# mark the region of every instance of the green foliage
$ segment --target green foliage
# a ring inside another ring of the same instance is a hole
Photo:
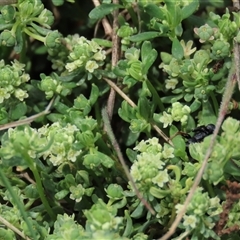
[[[155,1],[145,0],[133,1],[120,0],[118,5],[108,0],[101,0],[99,6],[94,7],[87,1],[53,0],[52,4],[39,0],[20,1],[0,6],[0,124],[7,124],[41,112],[50,100],[54,100],[49,114],[34,121],[31,125],[12,127],[1,133],[0,162],[0,214],[9,224],[1,222],[5,227],[0,228],[0,239],[20,239],[13,226],[31,239],[100,239],[143,240],[160,238],[167,232],[177,215],[181,210],[195,178],[201,167],[210,143],[211,136],[205,136],[199,141],[194,142],[197,132],[192,131],[198,126],[216,123],[222,96],[229,71],[234,62],[234,43],[240,42],[240,13],[225,10],[225,1],[213,2],[192,0],[184,1],[160,0]],[[217,232],[221,213],[226,214],[224,206],[227,200],[224,188],[226,181],[240,180],[239,95],[237,91],[229,105],[228,116],[222,125],[201,182],[185,214],[172,239],[222,239]],[[239,226],[239,201],[235,201],[229,210],[229,216],[223,229]],[[151,213],[139,198],[134,185],[121,164],[121,154],[125,159],[131,176],[139,192],[155,212]],[[120,147],[113,141],[106,118],[109,113],[113,132]],[[239,238],[239,232],[228,231],[225,239]],[[112,87],[119,93],[115,100],[108,96]],[[106,31],[116,21],[120,25],[110,33]],[[102,112],[107,103],[108,114]],[[118,17],[114,16],[113,11],[119,11]],[[109,112],[113,104],[113,117]],[[100,28],[103,17],[104,28]],[[118,36],[119,41],[113,41]]]

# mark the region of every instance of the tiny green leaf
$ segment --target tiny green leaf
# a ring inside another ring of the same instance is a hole
[[[131,217],[134,218],[140,218],[142,215],[144,211],[144,207],[140,202],[136,209],[132,212]]]
[[[16,43],[14,47],[14,50],[17,52],[15,53],[20,53],[22,50],[24,45],[24,41],[22,32],[22,28],[19,26],[18,26],[16,31],[15,33],[16,39]]]
[[[89,13],[89,17],[94,20],[96,21],[104,17],[109,14],[115,10],[116,10],[120,8],[124,8],[121,5],[117,4],[101,4],[101,5],[95,8]]]
[[[160,19],[164,19],[164,11],[155,4],[152,3],[148,4],[148,5],[144,7],[145,11],[152,17],[154,17]]]
[[[181,60],[183,58],[184,54],[183,48],[178,39],[176,38],[173,39],[172,49],[172,53],[173,57],[179,60]]]
[[[181,12],[182,20],[187,18],[193,14],[198,8],[199,6],[199,1],[197,0],[195,0],[193,1],[189,4],[185,6],[181,9]]]
[[[27,107],[25,103],[23,102],[22,102],[18,104],[11,110],[11,118],[14,120],[16,120],[25,115],[27,111]]]
[[[104,39],[95,38],[91,39],[101,46],[106,47],[110,47],[111,49],[112,45],[112,42]]]
[[[146,97],[140,97],[139,101],[138,102],[138,110],[141,116],[146,120],[148,120],[151,114],[151,110],[150,103],[147,99]]]
[[[89,103],[92,105],[96,102],[99,96],[99,91],[98,87],[94,84],[92,84],[92,88],[91,93],[89,99]]]
[[[147,74],[149,69],[152,65],[156,59],[157,57],[157,51],[154,49],[152,49],[152,46],[150,42],[149,41],[145,41],[142,45],[141,52],[141,58],[143,65],[142,72],[143,74]]]
[[[135,42],[139,42],[152,39],[160,36],[161,34],[158,32],[153,31],[149,32],[146,32],[140,33],[136,35],[134,35],[130,37],[129,38],[130,41]]]

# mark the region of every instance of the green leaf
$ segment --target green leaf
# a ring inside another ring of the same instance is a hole
[[[193,93],[187,93],[184,95],[184,99],[187,103],[188,102],[192,101],[193,97]]]
[[[167,19],[168,17],[167,22],[168,20],[169,24],[171,24],[174,28],[180,24],[181,20],[181,13],[180,8],[177,3],[178,2],[176,2],[172,0],[166,0],[164,1],[167,7],[168,12]]]
[[[184,95],[185,94],[180,94],[176,96],[175,95],[165,96],[167,97],[162,97],[161,100],[163,103],[172,103],[177,101],[181,99]]]
[[[187,158],[186,151],[185,152],[186,147],[186,144],[184,138],[180,135],[176,135],[179,131],[173,124],[170,128],[170,136],[172,139],[172,140],[174,147],[175,151],[174,149],[174,155],[177,157],[181,157],[183,160]]]
[[[166,190],[165,191],[155,187],[151,187],[150,190],[151,195],[152,195],[157,198],[160,199],[161,199],[167,196],[170,192]]]
[[[10,114],[10,115],[13,120],[17,120],[26,114],[27,110],[27,105],[23,102],[20,103],[16,105],[15,105],[13,109],[11,109]]]
[[[49,29],[44,28],[34,23],[31,23],[31,26],[39,33],[44,36],[45,36],[52,31]]]
[[[130,130],[135,133],[143,132],[146,131],[150,131],[151,127],[151,125],[144,119],[132,119],[131,121]]]
[[[134,133],[130,131],[125,131],[123,134],[123,140],[126,146],[130,146],[134,144],[135,144],[135,143],[137,140],[139,136],[139,133]]]
[[[207,102],[203,101],[202,104],[202,113],[201,117],[202,116],[200,120],[199,119],[199,124],[202,125],[206,125],[210,123],[215,123],[217,119],[217,118],[212,107],[212,106],[209,101]]]
[[[132,220],[130,216],[128,211],[126,210],[123,212],[125,213],[125,217],[127,220],[125,229],[123,235],[122,233],[122,237],[126,237],[130,236],[133,230],[133,225]]]
[[[141,50],[141,58],[143,65],[142,70],[142,74],[147,74],[149,69],[152,65],[156,59],[158,54],[156,50],[151,48],[153,47],[149,41],[145,41],[142,45]]]
[[[22,50],[24,45],[24,41],[23,37],[22,28],[19,26],[18,26],[15,33],[16,37],[16,44],[14,48],[14,49],[16,53],[20,53]]]
[[[12,231],[9,229],[0,228],[0,239],[9,240],[15,239],[16,236],[14,235],[13,231]],[[10,212],[9,213],[10,215]]]
[[[31,184],[29,185],[24,189],[24,193],[27,198],[30,199],[35,199],[39,198],[39,194],[37,189],[35,185]]]
[[[89,14],[89,18],[94,20],[96,21],[100,19],[101,19],[115,10],[120,9],[118,8],[123,8],[123,6],[118,4],[101,4],[101,5],[93,9]]]
[[[92,88],[91,93],[89,99],[90,104],[93,105],[97,100],[99,96],[99,91],[98,87],[94,84],[92,84]]]
[[[54,107],[59,113],[63,114],[67,114],[67,112],[69,108],[69,107],[61,102],[57,102],[54,106]]]
[[[52,2],[55,6],[59,6],[63,5],[64,1],[65,0],[52,0]]]
[[[121,106],[122,107],[118,109],[118,113],[119,115],[124,121],[129,122],[133,119],[136,118],[136,107],[134,107],[134,108],[129,105],[126,101],[123,101]]]
[[[137,152],[132,150],[133,149],[127,148],[126,152],[127,156],[132,163],[136,160],[137,156]]]
[[[0,23],[0,31],[1,31],[5,29],[9,29],[14,25],[11,23],[4,24]]]
[[[193,1],[189,4],[185,6],[181,9],[181,12],[182,20],[187,18],[193,14],[198,8],[199,6],[199,1],[197,0],[195,0]]]
[[[84,146],[88,148],[90,148],[94,146],[95,138],[94,140],[94,135],[91,131],[87,130],[88,131],[85,131],[81,133],[79,133],[78,138],[80,143]]]
[[[74,107],[82,111],[83,115],[86,116],[91,110],[91,105],[89,100],[82,94],[80,94],[74,101]]]
[[[148,120],[151,115],[151,107],[150,107],[151,105],[147,98],[145,97],[140,97],[139,101],[138,102],[138,111],[141,116],[142,117],[146,120]]]
[[[131,217],[134,218],[140,218],[144,212],[144,208],[146,208],[141,204],[143,203],[139,203],[139,204],[136,209],[132,212]]]
[[[228,161],[224,167],[224,172],[230,174],[232,176],[236,177],[240,177],[240,170],[239,161],[232,159]]]
[[[102,153],[97,151],[97,152],[85,155],[84,157],[84,161],[83,162],[84,166],[90,169],[98,168],[100,164],[101,164],[107,168],[111,168],[114,164],[114,162],[111,158],[106,155]]]
[[[47,119],[51,121],[51,122],[55,122],[62,121],[60,120],[64,117],[63,116],[62,114],[55,113],[51,113],[47,115]]]
[[[195,99],[193,103],[192,101],[192,105],[191,103],[190,108],[192,113],[196,111],[200,108],[201,104],[201,102],[197,99]]]
[[[91,39],[100,45],[100,46],[107,47],[111,48],[112,46],[112,42],[108,40],[96,38]]]
[[[146,32],[140,33],[136,35],[134,35],[130,37],[129,38],[130,41],[135,42],[139,42],[152,39],[160,36],[161,34],[158,32],[153,31],[149,32]]]
[[[55,194],[56,201],[57,200],[61,200],[66,197],[69,193],[69,190],[62,190],[58,192]]]
[[[173,57],[179,60],[181,60],[182,59],[184,55],[184,51],[182,46],[178,39],[176,38],[173,39],[172,48],[172,53]]]
[[[154,17],[162,20],[163,18],[164,20],[164,13],[163,9],[159,8],[156,4],[151,3],[149,4],[148,5],[144,7],[144,10],[152,17],[150,18]]]

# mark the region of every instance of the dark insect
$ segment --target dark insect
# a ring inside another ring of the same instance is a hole
[[[202,142],[204,139],[206,137],[212,134],[215,128],[215,125],[213,124],[209,124],[205,126],[200,126],[193,130],[191,131],[194,132],[193,136],[188,135],[190,134],[185,133],[181,133],[181,135],[185,137],[187,140],[187,145],[194,143]]]
[[[212,67],[214,68],[212,68],[214,73],[216,73],[223,67],[224,61],[222,60],[220,61],[219,61]]]

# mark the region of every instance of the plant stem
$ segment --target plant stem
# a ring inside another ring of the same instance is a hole
[[[119,146],[117,141],[112,130],[111,124],[110,123],[108,113],[106,107],[103,107],[102,110],[102,116],[104,123],[104,127],[115,150],[117,154],[119,160],[122,165],[123,168],[125,173],[133,188],[138,198],[145,207],[146,207],[154,216],[155,212],[145,199],[144,199],[142,195],[139,191],[135,183],[133,178],[130,173],[128,167],[125,162]]]
[[[17,0],[0,0],[0,6],[13,4],[17,3]]]
[[[36,182],[36,186],[41,200],[47,212],[52,219],[53,220],[57,219],[56,218],[56,215],[55,215],[46,198],[44,192],[44,188],[43,188],[40,176],[36,166],[37,165],[33,163],[33,159],[29,157],[29,156],[26,152],[26,151],[21,150],[19,146],[19,150],[24,158],[28,164],[28,165],[34,176]]]
[[[2,167],[0,167],[0,176],[1,180],[6,188],[8,190],[16,205],[28,227],[28,229],[32,238],[35,239],[37,239],[34,230],[33,232],[33,227],[28,218],[28,214],[26,212],[23,204],[19,199],[15,192],[16,191],[13,191],[12,187],[9,181],[6,177],[3,171],[2,172]]]

